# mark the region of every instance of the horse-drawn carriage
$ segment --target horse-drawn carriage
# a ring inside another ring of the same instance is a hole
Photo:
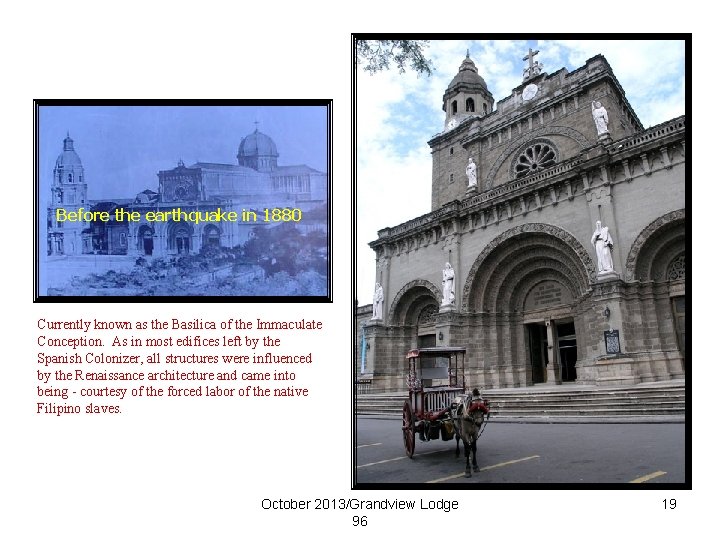
[[[407,354],[408,367],[407,382],[409,390],[409,399],[405,401],[403,408],[403,439],[407,455],[412,458],[415,450],[416,432],[422,442],[440,439],[447,441],[456,438],[456,455],[459,455],[459,440],[463,440],[466,459],[466,476],[470,476],[470,452],[474,470],[478,470],[476,459],[476,442],[483,428],[483,423],[489,416],[489,402],[481,397],[477,389],[467,393],[465,382],[465,349],[460,347],[433,347],[410,350]]]

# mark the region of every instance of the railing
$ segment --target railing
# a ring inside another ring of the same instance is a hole
[[[354,385],[355,383],[355,395],[363,395],[372,393],[372,379],[356,379]]]
[[[685,116],[681,116],[649,129],[641,133],[616,142],[612,146],[612,152],[616,152],[620,150],[624,150],[647,142],[656,139],[663,137],[671,133],[676,132],[684,131],[685,127]]]
[[[425,397],[425,404],[424,411],[429,412],[441,410],[450,405],[447,403],[447,395],[444,393],[426,393],[424,397]]]
[[[435,390],[427,388],[423,394],[424,400],[424,412],[427,413],[440,411],[450,406],[455,398],[463,393],[461,388],[446,387],[445,388]]]
[[[535,184],[542,180],[562,174],[572,169],[582,162],[581,158],[561,163],[552,168],[522,179],[504,184],[494,189],[487,191],[465,200],[461,204],[462,209],[466,209],[504,194],[518,190],[531,184]]]
[[[511,192],[517,191],[530,185],[567,173],[584,161],[576,158],[558,164],[554,167],[521,179],[503,184],[495,188],[466,199],[461,202],[453,201],[429,213],[394,227],[384,229],[378,232],[378,240],[390,238],[416,229],[424,225],[436,223],[443,217],[455,214],[460,209],[464,210]],[[685,131],[685,117],[681,116],[638,134],[612,144],[609,152],[614,153],[666,136],[671,133]]]
[[[378,232],[378,237],[381,238],[392,236],[411,230],[413,230],[420,226],[431,223],[436,221],[444,216],[453,214],[457,209],[458,204],[456,200],[451,202],[438,209],[419,217],[394,227],[384,229]]]
[[[379,238],[386,238],[395,236],[405,232],[414,230],[424,225],[434,223],[446,215],[452,215],[459,209],[466,209],[490,200],[507,193],[513,192],[532,184],[538,183],[549,178],[561,175],[571,170],[581,163],[583,159],[576,159],[560,163],[552,168],[522,179],[507,183],[464,200],[462,202],[454,201],[432,212],[391,228],[384,229],[379,232]]]

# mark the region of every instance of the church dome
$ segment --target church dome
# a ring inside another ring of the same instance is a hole
[[[243,157],[270,156],[278,157],[278,154],[276,146],[273,140],[268,136],[260,132],[256,128],[255,132],[245,137],[240,143],[238,153],[238,158]]]
[[[471,89],[479,85],[481,87],[485,90],[487,90],[487,85],[483,78],[478,73],[478,69],[472,60],[467,55],[460,67],[457,75],[453,79],[448,87],[448,92],[458,86],[462,86]]]
[[[256,129],[253,133],[243,138],[239,146],[237,157],[239,166],[249,167],[262,172],[268,172],[277,169],[277,159],[279,155],[274,141],[268,136],[260,132]]]
[[[466,57],[462,62],[457,73],[445,91],[443,97],[443,109],[446,113],[446,119],[445,123],[446,129],[452,129],[466,118],[470,116],[485,115],[491,112],[494,101],[485,81],[479,74],[476,66],[470,57],[468,49]]]
[[[56,167],[60,167],[66,168],[82,166],[80,158],[74,150],[74,142],[69,135],[63,140],[63,152],[58,157],[56,161]]]

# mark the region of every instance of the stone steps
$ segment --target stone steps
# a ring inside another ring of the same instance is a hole
[[[491,412],[493,416],[508,417],[531,416],[568,416],[589,415],[593,416],[614,415],[685,415],[685,408],[681,405],[654,405],[650,407],[639,406],[635,407],[607,407],[585,408],[547,408],[543,407],[514,409],[508,408],[498,409],[491,406]],[[358,410],[358,414],[377,415],[400,415],[402,410],[402,404],[399,409],[395,407],[391,408],[375,408]]]
[[[502,417],[550,416],[636,416],[659,415],[685,415],[685,390],[683,381],[679,383],[670,383],[655,387],[638,386],[607,389],[602,387],[576,388],[570,390],[550,388],[496,389],[483,391],[483,396],[490,401],[492,415]],[[408,394],[398,392],[389,394],[364,394],[356,397],[356,413],[361,414],[384,415],[400,415]]]

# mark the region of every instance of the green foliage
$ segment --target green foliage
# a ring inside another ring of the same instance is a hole
[[[400,73],[404,73],[408,67],[417,72],[418,76],[422,74],[431,75],[434,68],[430,59],[425,57],[423,50],[428,44],[429,40],[355,40],[355,58],[356,66],[363,65],[363,69],[371,74],[390,69],[391,64],[394,64]]]

